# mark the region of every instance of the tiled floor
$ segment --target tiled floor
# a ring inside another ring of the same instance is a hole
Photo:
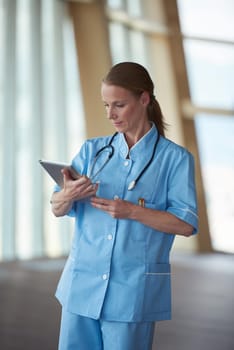
[[[234,350],[234,255],[215,254],[211,255],[188,256],[184,255],[172,255],[172,266],[173,276],[172,280],[173,292],[173,320],[157,323],[153,350]],[[55,260],[44,260],[4,263],[0,264],[0,350],[56,350],[59,326],[60,307],[53,295],[64,261],[57,259]]]
[[[234,255],[213,254],[215,255],[185,256],[174,256],[172,260],[173,272],[173,319],[168,322],[160,322],[156,328],[154,350],[234,350]]]

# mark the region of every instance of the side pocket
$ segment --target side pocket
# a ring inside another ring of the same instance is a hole
[[[146,264],[145,277],[145,285],[144,310],[146,314],[150,314],[166,312],[170,312],[171,308],[171,277],[170,264],[159,264],[152,263]]]

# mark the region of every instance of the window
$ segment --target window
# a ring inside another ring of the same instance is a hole
[[[203,41],[186,39],[184,42],[185,53],[187,62],[188,75],[193,102],[197,105],[205,107],[232,109],[234,108],[234,97],[232,92],[234,91],[234,45],[229,45],[222,43],[205,42]]]
[[[58,220],[51,214],[49,200],[54,185],[52,180],[41,170],[38,160],[42,158],[53,160],[69,161],[76,152],[84,137],[84,122],[75,50],[73,32],[69,17],[66,11],[66,6],[63,2],[42,0],[34,1],[29,0],[7,1],[0,0],[0,112],[1,138],[3,145],[0,150],[1,191],[0,208],[1,221],[0,242],[0,259],[27,258],[44,255],[53,256],[64,254],[69,250],[71,237],[68,233],[68,222],[66,218]]]
[[[234,34],[232,29],[234,18],[234,2],[230,0],[178,0],[181,25],[184,37],[184,45],[186,62],[192,102],[201,112],[195,116],[195,122],[200,153],[202,170],[212,242],[214,249],[227,252],[234,252],[234,200],[234,189],[233,185],[234,167],[234,144],[233,140],[234,128]]]
[[[213,115],[196,115],[196,121],[197,135],[199,144],[203,179],[207,201],[207,206],[210,229],[212,236],[212,242],[214,249],[227,252],[234,252],[234,195],[234,144],[233,140],[234,130],[234,118],[230,118],[223,116]]]
[[[140,62],[146,65],[145,42],[145,37],[143,33],[134,26],[134,20],[141,18],[142,14],[142,4],[140,0],[135,1],[134,3],[131,1],[118,1],[108,0],[107,5],[112,15],[109,23],[110,41],[112,57],[113,64],[123,61],[131,61]],[[114,15],[117,13],[117,16]]]

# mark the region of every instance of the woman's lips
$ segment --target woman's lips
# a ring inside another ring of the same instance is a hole
[[[123,123],[121,122],[115,122],[112,124],[116,127],[118,127]]]

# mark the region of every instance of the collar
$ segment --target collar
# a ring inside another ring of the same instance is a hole
[[[123,158],[127,158],[128,154],[129,154],[130,159],[134,160],[138,159],[140,154],[145,154],[145,153],[147,149],[147,153],[150,152],[153,147],[158,135],[158,131],[155,125],[152,122],[152,126],[150,130],[132,147],[129,153],[129,148],[124,135],[123,133],[119,133],[118,141],[118,147],[119,151],[123,157]]]

